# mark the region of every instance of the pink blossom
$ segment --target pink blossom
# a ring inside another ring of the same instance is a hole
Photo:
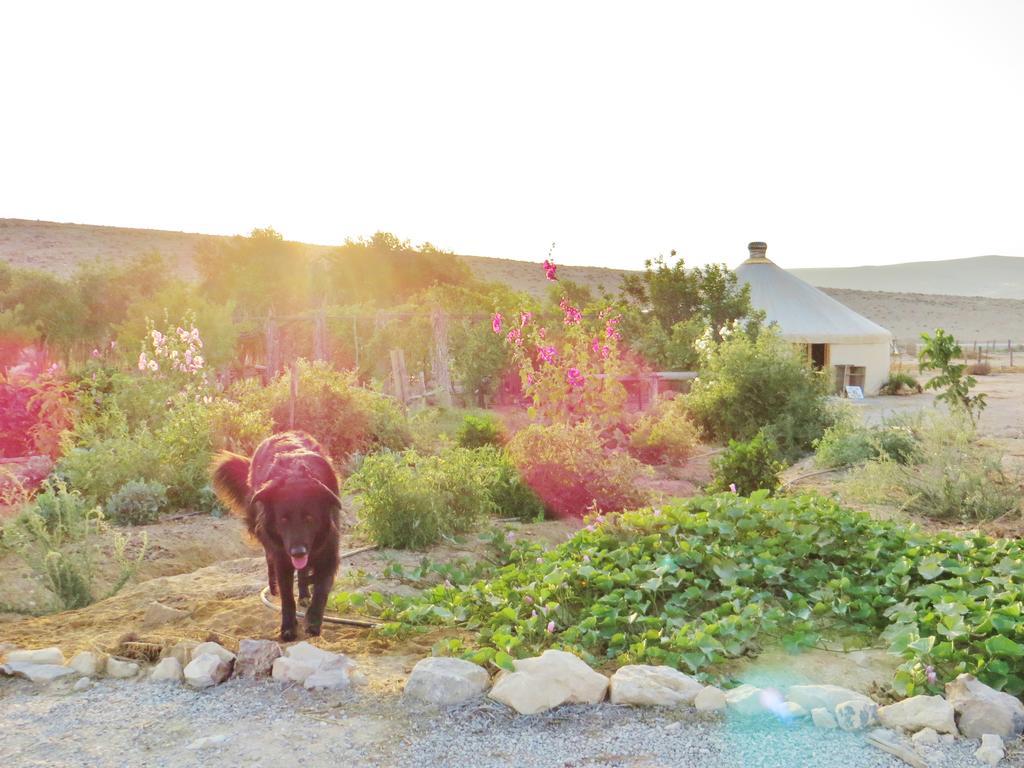
[[[937,680],[937,675],[935,669],[930,665],[925,668],[927,682],[931,685],[935,684]]]
[[[569,385],[574,388],[580,388],[584,386],[585,380],[578,368],[573,367],[568,369],[566,376],[566,380]]]
[[[523,343],[522,333],[519,328],[513,328],[508,331],[506,338],[507,342],[521,347]]]
[[[736,492],[737,494],[737,487],[734,483],[730,483],[729,486],[730,491],[735,494]]]
[[[145,351],[140,353],[138,361],[138,368],[140,371],[144,371],[148,368],[148,363],[147,356]]]
[[[538,330],[538,336],[541,340],[545,340],[546,338],[546,334],[547,332],[545,327],[540,327]]]
[[[531,618],[536,618],[537,616],[538,615],[536,610],[532,610],[531,613]]]
[[[543,263],[543,267],[545,271],[546,277],[549,281],[557,281],[556,272],[557,268],[554,262],[546,258]]]
[[[582,315],[578,308],[572,306],[566,298],[563,298],[560,303],[560,307],[564,313],[564,323],[567,325],[574,325],[579,323],[582,319]]]
[[[532,313],[528,311],[520,311],[520,326],[523,327],[531,321],[532,317]]]
[[[542,361],[546,363],[553,363],[558,352],[554,346],[547,346],[545,347],[538,347],[538,353]]]
[[[149,370],[155,372],[159,370],[159,366],[156,360],[150,360],[148,363]]]
[[[494,333],[497,334],[501,332],[502,326],[503,316],[499,313],[495,312],[492,317],[492,328]]]
[[[555,632],[556,626],[555,622],[552,620],[547,624],[546,631],[550,634]]]
[[[101,357],[101,355],[100,351],[96,348],[94,348],[91,353],[92,358],[97,359]]]

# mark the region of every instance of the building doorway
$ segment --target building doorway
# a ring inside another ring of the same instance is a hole
[[[829,363],[829,357],[828,344],[822,343],[815,344],[813,343],[809,345],[810,360],[815,371],[819,371],[825,369]]]

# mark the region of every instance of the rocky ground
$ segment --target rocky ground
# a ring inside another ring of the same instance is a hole
[[[413,702],[394,694],[312,691],[272,681],[235,680],[205,691],[158,683],[105,680],[80,693],[63,681],[43,689],[21,680],[0,681],[0,765],[18,768],[45,766],[104,768],[138,767],[211,768],[243,765],[324,767],[350,764],[399,768],[488,767],[586,768],[600,766],[638,768],[732,766],[896,768],[905,764],[870,745],[862,734],[818,730],[803,722],[785,724],[776,719],[705,715],[688,708],[663,710],[573,705],[526,717],[483,698],[449,710]],[[930,764],[944,768],[980,765],[973,755],[977,742],[962,740],[936,748]],[[1018,745],[999,765],[1024,767],[1024,755]]]

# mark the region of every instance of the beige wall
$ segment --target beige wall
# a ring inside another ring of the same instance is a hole
[[[888,378],[890,367],[890,353],[889,344],[884,342],[871,344],[829,344],[830,360],[830,365],[851,365],[862,366],[866,367],[865,386],[865,395],[877,395],[879,389]]]

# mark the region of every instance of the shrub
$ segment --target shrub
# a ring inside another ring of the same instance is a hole
[[[147,426],[131,432],[121,417],[118,422],[100,425],[92,421],[81,422],[70,437],[64,455],[57,464],[56,473],[67,481],[70,486],[78,490],[93,504],[103,504],[122,486],[134,480],[158,481],[161,470],[161,453],[159,444]]]
[[[54,596],[53,610],[69,610],[83,607],[94,602],[95,553],[98,549],[96,538],[105,536],[107,532],[101,508],[84,503],[82,496],[62,482],[51,482],[47,487],[42,507],[32,506],[3,528],[3,545],[19,556],[43,582]],[[116,533],[110,538],[114,558],[119,566],[119,574],[104,597],[108,597],[120,590],[137,569],[146,551],[146,538],[136,559],[130,561],[124,556],[128,539]]]
[[[898,371],[890,372],[888,379],[880,388],[879,392],[883,395],[896,395],[913,392],[922,393],[922,387],[915,378],[906,372]]]
[[[274,432],[273,422],[268,412],[246,401],[252,399],[252,395],[245,395],[242,400],[234,400],[227,397],[218,398],[210,408],[211,429],[214,447],[219,450],[228,450],[250,456],[257,445]]]
[[[155,482],[131,481],[123,486],[111,496],[106,505],[107,517],[115,523],[129,525],[141,525],[156,522],[160,514],[168,506],[167,489],[163,484]]]
[[[779,450],[774,441],[762,431],[757,433],[750,441],[740,441],[730,440],[727,449],[712,462],[713,472],[712,480],[707,487],[708,492],[719,492],[729,490],[734,486],[737,494],[748,495],[758,490],[765,490],[773,494],[780,486],[780,474],[785,466],[779,459]]]
[[[505,441],[504,429],[500,421],[493,414],[484,413],[479,415],[469,414],[465,415],[456,435],[456,440],[458,445],[465,448],[477,448],[485,446],[501,446]]]
[[[42,453],[52,458],[58,457],[62,434],[73,426],[73,388],[50,373],[42,373],[36,376],[28,375],[9,378],[0,373],[0,457],[17,457]]]
[[[476,461],[489,471],[481,473],[489,496],[494,505],[496,514],[503,517],[515,517],[525,521],[544,516],[544,506],[540,499],[525,481],[505,450],[491,446],[486,446],[473,451]]]
[[[852,466],[885,456],[901,465],[915,461],[918,448],[918,439],[912,426],[898,421],[874,427],[862,426],[853,415],[841,419],[827,429],[821,438],[815,442],[815,462],[819,467],[834,468]]]
[[[643,416],[638,420],[630,435],[630,449],[638,458],[648,463],[659,463],[684,464],[700,441],[698,431],[686,414],[681,397],[670,401],[659,403],[654,411]]]
[[[942,519],[974,520],[989,519],[1020,510],[1019,478],[1010,476],[1003,468],[999,452],[978,445],[973,426],[965,412],[945,417],[933,414],[918,426],[919,443],[913,464],[901,464],[887,455],[880,456],[851,473],[845,483],[845,491],[851,498],[868,503],[892,504],[911,514]]]
[[[924,388],[932,390],[944,389],[936,396],[936,400],[945,401],[951,410],[962,409],[967,413],[973,423],[986,406],[985,394],[970,395],[970,391],[976,385],[976,381],[972,376],[963,374],[967,365],[955,363],[954,359],[963,357],[963,352],[953,337],[941,329],[937,329],[933,337],[926,333],[922,334],[924,345],[919,354],[919,367],[921,371],[938,370],[938,374],[924,384]]]
[[[361,523],[372,540],[380,546],[398,548],[422,548],[438,541],[442,536],[466,531],[496,507],[488,492],[488,469],[466,449],[454,449],[441,456],[424,456],[410,450],[403,453],[381,452],[366,456],[359,469],[346,482],[346,491],[357,495]]]
[[[1024,649],[1018,612],[1024,596],[1024,543],[1015,539],[993,539],[977,534],[933,534],[845,509],[817,494],[769,499],[762,492],[745,499],[730,494],[681,500],[660,509],[629,512],[582,531],[549,552],[534,542],[503,547],[501,565],[483,574],[456,575],[413,598],[382,597],[364,603],[387,619],[383,634],[404,629],[450,627],[448,638],[440,642],[441,651],[509,669],[515,657],[533,656],[550,646],[574,652],[594,665],[661,664],[695,673],[730,673],[729,661],[772,643],[794,652],[841,638],[845,649],[884,644],[904,661],[892,681],[899,696],[942,692],[943,685],[965,671],[1016,696],[1024,692],[1020,662]],[[342,592],[334,598],[341,605],[354,596]]]
[[[986,361],[987,362],[977,362],[969,364],[966,369],[966,373],[971,376],[975,376],[979,375],[983,376],[991,374],[992,368],[990,363]]]
[[[590,510],[609,512],[638,506],[646,502],[646,494],[638,485],[639,480],[650,473],[649,469],[627,454],[605,450],[598,434],[588,421],[572,426],[561,424],[545,425],[533,424],[516,434],[508,445],[509,455],[526,483],[539,497],[550,512],[559,516],[579,516]]]
[[[811,448],[813,442],[831,422],[831,414],[827,404],[828,382],[823,375],[812,370],[799,351],[772,332],[764,331],[754,341],[744,334],[736,334],[714,347],[700,376],[685,399],[687,408],[696,423],[710,436],[720,440],[749,440],[765,428],[778,444],[783,456],[790,459]]]
[[[300,360],[298,364],[299,378],[299,394],[295,407],[293,428],[306,431],[322,443],[330,456],[341,463],[352,453],[382,446],[396,451],[407,446],[411,441],[407,420],[397,406],[382,395],[359,387],[351,373],[335,371],[325,364]],[[290,374],[284,373],[259,395],[271,417],[275,431],[290,429]]]

